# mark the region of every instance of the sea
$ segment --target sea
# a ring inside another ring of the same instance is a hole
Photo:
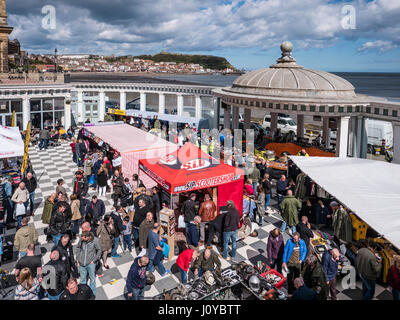
[[[395,101],[400,102],[400,73],[381,73],[359,72],[331,72],[349,81],[355,88],[356,93],[385,98],[391,101]],[[231,86],[234,81],[239,75],[208,75],[166,75],[154,76],[157,78],[168,78],[166,79],[185,81],[199,83],[203,83],[208,85],[223,86]]]

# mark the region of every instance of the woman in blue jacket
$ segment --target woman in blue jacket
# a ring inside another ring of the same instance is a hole
[[[291,294],[295,291],[294,283],[294,279],[300,276],[301,271],[301,267],[307,256],[307,247],[305,242],[300,238],[300,234],[297,232],[293,234],[293,238],[288,240],[284,248],[282,268],[288,270],[287,280],[288,286],[288,293]]]

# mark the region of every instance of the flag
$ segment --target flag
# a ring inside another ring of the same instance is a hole
[[[29,121],[26,129],[25,142],[24,154],[23,158],[23,162],[21,168],[21,173],[23,174],[27,167],[28,161],[29,144],[30,138],[31,125],[31,121]]]

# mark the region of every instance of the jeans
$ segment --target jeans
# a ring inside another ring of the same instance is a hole
[[[19,252],[19,259],[21,259],[23,257],[27,255],[27,254],[26,250],[25,252],[20,251],[22,252]]]
[[[284,221],[282,221],[281,230],[281,232],[285,232],[287,225],[288,224]],[[296,226],[292,226],[291,228],[293,235],[296,231]]]
[[[270,203],[271,199],[271,194],[269,193],[267,194],[265,194],[265,209],[266,211]]]
[[[192,223],[186,223],[186,237],[187,243],[188,245],[192,245],[196,247],[198,246],[199,236],[196,225]]]
[[[96,265],[95,263],[91,263],[86,266],[79,266],[80,279],[80,283],[86,284],[87,282],[87,276],[89,276],[90,283],[89,285],[95,296],[96,294],[96,288],[95,269]]]
[[[131,253],[132,247],[132,238],[130,234],[127,235],[123,235],[123,242],[124,250],[126,250],[127,246],[128,248]]]
[[[115,237],[114,240],[113,246],[111,254],[111,256],[115,256],[117,255],[117,251],[120,238],[119,237]]]
[[[61,293],[55,296],[50,296],[52,295],[47,294],[48,299],[51,300],[59,300],[60,297],[64,291],[61,292]]]
[[[129,299],[131,300],[142,300],[144,296],[144,288],[133,288],[132,291],[132,298]]]
[[[360,275],[360,277],[362,281],[362,291],[363,297],[362,295],[362,300],[370,300],[374,297],[375,291],[375,281],[366,279]]]
[[[94,182],[92,186],[93,188],[97,188],[98,178],[97,174],[94,174]],[[105,193],[104,194],[105,196]]]
[[[41,151],[44,146],[44,149],[47,149],[48,145],[48,141],[50,140],[47,139],[40,139],[39,148]]]
[[[153,259],[149,259],[149,263],[147,267],[147,270],[151,272],[152,272],[155,270],[155,266],[157,266],[161,275],[164,275],[166,271],[165,268],[162,263],[162,259],[163,253],[162,252],[157,250],[157,252],[154,258]]]
[[[72,230],[71,230],[73,235],[75,235],[79,234],[79,228],[81,220],[82,219],[77,219],[79,220],[73,220],[72,223]]]
[[[203,275],[205,271],[200,267],[198,269],[198,277],[202,277],[202,275]],[[214,271],[214,268],[212,268],[208,271]]]
[[[280,273],[282,273],[282,260],[278,258],[276,259],[271,259],[271,263],[269,265],[270,268],[274,269]]]
[[[180,273],[181,277],[182,284],[186,284],[187,282],[187,274],[188,272],[183,270],[182,268],[178,266],[178,269]]]
[[[229,240],[232,239],[232,249],[231,256],[234,257],[235,257],[236,253],[237,245],[236,243],[237,231],[232,231],[228,232],[223,232],[223,258],[226,259],[228,255],[228,248]]]
[[[300,276],[301,270],[301,263],[295,264],[288,263],[287,265],[288,271],[289,271],[287,276],[288,292],[289,294],[293,294],[294,293],[296,289],[294,285],[294,280],[298,277]]]
[[[254,195],[257,196],[257,190],[258,182],[253,182],[252,185],[254,191]]]
[[[17,226],[18,228],[21,227],[22,223],[22,219],[26,216],[24,215],[20,215],[18,216],[17,217]]]
[[[209,222],[201,222],[200,227],[200,240],[203,241],[205,240],[205,228],[208,224],[209,226]]]
[[[7,225],[15,220],[13,218],[14,205],[10,198],[9,197],[7,202],[7,200],[3,201],[3,206],[4,204],[7,213],[6,224]]]
[[[29,199],[26,203],[25,201],[25,206],[28,211],[28,207],[29,205],[29,209],[30,215],[32,215],[34,211],[34,199],[35,193],[34,191],[30,193],[29,194]]]
[[[277,194],[278,202],[278,206],[279,208],[282,201],[283,201],[284,195],[282,195],[278,193]]]
[[[400,290],[397,290],[393,288],[392,289],[393,300],[398,301],[400,300]]]
[[[135,227],[132,227],[132,233],[135,247],[139,245],[139,228]]]
[[[4,222],[0,222],[0,237],[3,237],[4,230],[5,224]]]
[[[58,246],[57,245],[61,238],[62,234],[58,234],[56,235],[52,235],[54,246]]]

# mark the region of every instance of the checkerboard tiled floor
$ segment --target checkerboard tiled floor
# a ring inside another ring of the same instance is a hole
[[[30,158],[34,169],[38,177],[40,177],[39,186],[36,192],[35,199],[36,207],[35,216],[31,218],[31,223],[39,232],[40,252],[43,257],[43,264],[47,263],[52,245],[47,243],[44,233],[45,225],[40,221],[45,199],[55,190],[57,179],[61,177],[66,181],[65,186],[69,194],[71,193],[73,174],[76,170],[76,165],[73,163],[69,143],[64,143],[60,146],[39,151],[38,147],[30,147]],[[111,269],[104,271],[104,277],[96,279],[97,291],[96,300],[122,300],[126,291],[125,280],[136,253],[123,252],[120,246],[117,252],[123,256],[119,258],[110,258],[108,262]],[[266,263],[266,248],[269,232],[276,227],[280,227],[281,221],[279,215],[273,214],[264,218],[263,226],[258,229],[258,238],[248,237],[238,243],[238,247],[236,260],[255,264],[260,260]],[[171,268],[172,274],[163,278],[155,271],[156,282],[151,286],[146,286],[145,297],[150,298],[166,290],[174,288],[181,279],[174,260],[165,263],[166,269]],[[340,278],[337,280],[338,298],[342,300],[360,300],[362,295],[361,284],[358,280],[356,289],[342,290]],[[385,286],[377,285],[376,292],[376,299],[380,300],[393,299],[390,292]],[[112,201],[109,193],[105,202],[107,213],[112,211]],[[7,239],[12,241],[15,229],[11,229],[6,232]],[[16,261],[3,265],[4,269],[12,270]],[[222,268],[228,267],[231,263],[222,259]],[[97,193],[89,188],[90,196]],[[289,234],[284,234],[285,241],[289,238]],[[277,205],[273,200],[272,205]]]

